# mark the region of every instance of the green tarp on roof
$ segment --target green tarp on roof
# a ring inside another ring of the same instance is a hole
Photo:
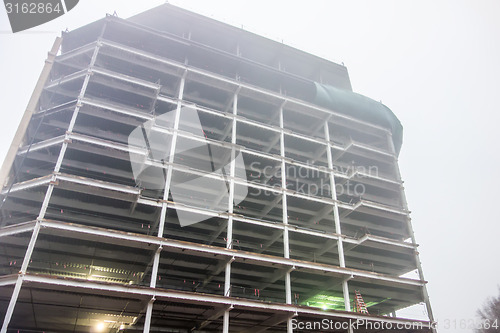
[[[316,92],[314,103],[334,111],[350,115],[355,118],[387,128],[391,131],[396,153],[399,155],[402,143],[403,128],[399,120],[391,110],[386,106],[365,96],[349,91],[336,88],[332,86],[322,84],[315,82]]]

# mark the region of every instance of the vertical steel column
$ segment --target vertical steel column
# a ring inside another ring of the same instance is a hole
[[[67,135],[73,131],[79,111],[82,105],[81,102],[84,96],[92,74],[92,68],[94,65],[100,48],[102,44],[98,42],[95,49],[89,64],[88,72],[85,77],[80,93],[77,100],[78,100],[67,130]],[[47,191],[43,202],[41,208],[39,215],[37,219],[40,220],[44,218],[51,196],[54,186],[53,184],[50,184]],[[62,145],[56,164],[54,169],[54,173],[59,173],[69,142],[67,138]]]
[[[283,108],[285,103],[283,103],[279,110],[280,134],[280,145],[281,167],[281,175],[282,197],[282,208],[283,223],[285,226],[283,232],[284,254],[284,258],[289,258],[289,251],[288,222],[287,205],[286,184],[286,167],[285,156],[284,127]],[[290,304],[291,302],[291,291],[289,296],[287,291],[287,303]]]
[[[23,262],[16,283],[14,287],[13,293],[11,298],[7,309],[2,327],[0,333],[6,333],[9,324],[12,317],[15,306],[22,286],[23,280],[27,270],[28,264],[29,264],[40,229],[40,221],[38,220],[35,225]]]
[[[181,79],[179,87],[178,99],[174,117],[173,134],[170,147],[170,151],[164,188],[163,198],[158,229],[158,237],[161,238],[163,237],[165,223],[166,219],[168,204],[167,204],[173,170],[173,164],[175,156],[175,152],[181,113],[183,95],[184,91],[186,75],[187,75],[187,70],[185,70]],[[162,247],[160,245],[154,256],[151,279],[150,284],[150,288],[155,288],[157,279]],[[145,316],[145,322],[143,330],[144,333],[149,333],[150,329],[152,313],[155,298],[153,297],[148,303]]]
[[[151,289],[156,287],[156,282],[158,274],[159,262],[161,254],[162,247],[160,246],[157,250],[154,256],[152,271],[150,285]],[[153,307],[155,299],[154,296],[148,303],[146,310],[144,327],[143,332],[146,332],[145,333],[150,331],[151,320]]]
[[[48,187],[38,215],[36,224],[26,252],[24,257],[22,266],[14,288],[13,294],[9,302],[2,327],[0,333],[6,333],[21,289],[23,280],[27,270],[40,230],[40,221],[44,219],[51,197],[55,185],[51,182]],[[68,127],[67,133],[71,133],[74,127],[79,110],[81,107],[81,101],[86,91],[92,72],[92,68],[96,60],[101,44],[98,42],[95,49],[89,64],[88,70],[78,97],[78,101]],[[65,140],[62,145],[53,173],[59,173],[69,141]]]
[[[340,267],[345,267],[345,260],[344,253],[341,227],[339,211],[338,206],[336,189],[335,176],[333,169],[333,162],[330,143],[330,135],[329,131],[328,120],[326,120],[324,126],[325,138],[327,142],[327,152],[328,166],[330,170],[330,182],[332,197],[334,201],[333,211],[334,215],[335,226],[336,232],[339,236],[337,244],[338,249],[339,261]],[[347,279],[342,282],[344,301],[346,311],[351,311],[350,304],[350,300]]]
[[[395,158],[395,163],[394,163],[397,180],[401,181],[402,179],[400,170],[397,158],[396,150],[393,141],[391,133],[388,133],[387,138],[390,152],[394,154]],[[423,285],[422,290],[424,300],[430,321],[435,322],[434,316],[432,310],[426,285]],[[418,252],[415,249],[415,256],[417,268],[420,280],[425,281],[422,267]],[[413,244],[416,244],[416,240],[411,222],[411,218],[407,214],[406,220],[411,239]],[[408,204],[403,186],[401,184],[401,189],[400,193],[403,206],[403,210],[409,211]],[[431,328],[432,332],[436,333],[436,328]]]
[[[224,313],[223,318],[223,333],[228,333],[229,331],[229,312],[227,309]]]
[[[167,208],[167,204],[173,170],[173,166],[172,165],[174,161],[176,145],[178,134],[182,104],[183,94],[184,93],[185,81],[187,74],[187,70],[185,70],[180,82],[179,88],[178,99],[174,117],[174,123],[172,139],[170,149],[170,153],[168,161],[167,171],[164,188],[162,208],[160,218],[159,228],[158,233],[158,237],[163,237],[164,227],[166,218]]]
[[[234,93],[233,102],[233,114],[232,135],[231,139],[232,147],[231,154],[230,175],[229,179],[230,183],[229,189],[228,210],[227,235],[226,236],[226,246],[229,250],[232,248],[233,238],[232,240],[233,228],[234,197],[234,185],[235,169],[236,165],[235,164],[236,152],[235,150],[237,130],[237,111],[238,95],[239,89]],[[226,264],[225,273],[224,296],[231,297],[231,267],[232,259]],[[231,309],[229,309],[224,312],[223,321],[223,333],[229,333],[229,313]]]
[[[151,321],[153,306],[155,300],[154,296],[148,303],[146,310],[144,327],[143,330],[143,332],[149,332],[150,330]]]
[[[283,113],[283,109],[286,102],[285,100],[280,107],[279,112],[280,136],[280,145],[281,167],[281,176],[282,198],[282,218],[284,226],[283,233],[284,255],[285,258],[290,258],[289,238],[288,219],[287,204],[286,183],[286,173],[285,150],[284,120]],[[286,304],[292,304],[291,277],[291,270],[288,270],[285,275],[285,288]],[[287,333],[293,333],[292,324],[292,318],[287,318]]]

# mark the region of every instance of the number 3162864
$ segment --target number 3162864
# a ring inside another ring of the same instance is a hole
[[[52,3],[34,2],[14,3],[6,2],[5,5],[8,14],[14,13],[19,14],[19,13],[28,14],[28,13],[33,14],[39,13],[40,14],[44,13],[47,14],[55,13],[59,13],[64,10],[60,7],[60,3],[53,5]]]

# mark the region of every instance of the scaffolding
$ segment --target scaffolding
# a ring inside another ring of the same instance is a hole
[[[345,67],[166,4],[125,21],[112,15],[66,34],[55,43],[2,170],[3,197],[0,236],[0,313],[5,315],[1,332],[98,332],[209,332],[292,332],[292,321],[316,321],[325,318],[340,322],[357,320],[421,326],[411,332],[430,332],[433,320],[397,162],[397,154],[391,129],[313,103],[314,81],[351,91]],[[429,321],[419,321],[395,317],[396,310],[425,302]],[[349,308],[357,290],[361,290],[369,313],[358,313]],[[419,274],[418,280],[401,277],[415,269]]]

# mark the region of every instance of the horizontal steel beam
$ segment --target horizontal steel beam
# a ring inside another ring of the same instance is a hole
[[[141,192],[141,189],[109,182],[102,181],[89,178],[59,173],[53,173],[53,174],[19,183],[13,185],[11,189],[3,188],[2,194],[10,193],[28,189],[31,188],[46,185],[50,183],[65,182],[93,187],[101,189],[119,192],[139,196]]]
[[[353,147],[362,149],[371,152],[375,153],[382,156],[386,158],[390,158],[392,159],[392,163],[396,157],[395,154],[383,150],[375,147],[369,146],[365,144],[358,142],[354,141],[350,141],[353,143],[348,147]]]
[[[70,74],[54,80],[47,84],[44,88],[45,89],[49,89],[54,88],[65,83],[81,78],[82,78],[89,74],[89,70],[86,68],[84,69]]]
[[[101,40],[103,45],[116,48],[126,52],[142,56],[142,57],[157,61],[187,71],[215,79],[219,81],[262,94],[276,99],[282,102],[286,102],[290,104],[294,104],[313,110],[322,112],[328,115],[333,114],[337,117],[357,123],[367,127],[381,131],[384,133],[389,133],[388,129],[375,125],[371,123],[365,122],[331,110],[293,98],[253,86],[245,84],[239,81],[234,80],[200,69],[188,66],[188,65],[174,61],[142,51],[107,40]]]
[[[56,180],[60,181],[64,181],[88,186],[95,187],[107,190],[116,191],[139,196],[141,192],[140,188],[129,187],[131,186],[119,185],[114,183],[97,180],[85,177],[75,176],[67,174],[56,174]]]
[[[104,109],[136,118],[146,120],[153,120],[154,116],[148,113],[143,112],[139,109],[127,108],[123,106],[119,106],[108,103],[101,101],[92,99],[85,97],[80,100],[80,104],[83,104],[95,107]]]
[[[26,222],[14,225],[6,226],[7,227],[0,228],[0,237],[8,236],[21,233],[28,232],[33,230],[36,223],[35,221],[29,221],[31,222]]]
[[[51,228],[74,232],[90,234],[98,236],[119,239],[126,241],[139,242],[154,244],[158,246],[176,248],[185,251],[190,251],[207,253],[229,257],[234,257],[237,259],[248,260],[291,268],[293,267],[316,271],[322,271],[325,273],[330,273],[369,279],[376,281],[382,281],[394,283],[402,286],[423,286],[427,282],[412,279],[388,276],[386,275],[328,265],[314,263],[297,260],[265,255],[199,244],[188,242],[172,240],[150,236],[140,235],[105,229],[95,228],[79,225],[49,220],[42,220],[41,226],[47,228]]]
[[[18,150],[17,154],[20,155],[24,154],[29,151],[30,152],[35,152],[35,151],[51,147],[57,145],[61,144],[65,141],[66,137],[65,135],[61,135],[61,136],[54,137],[49,139],[31,144],[23,147]]]
[[[98,44],[97,40],[96,42],[92,42],[88,44],[82,46],[60,55],[55,58],[55,62],[59,62],[61,63],[78,55],[86,53],[90,51],[93,51]]]
[[[52,290],[59,286],[66,290],[69,288],[75,291],[81,291],[86,290],[92,293],[106,292],[124,296],[144,298],[155,298],[156,300],[175,301],[181,301],[185,303],[198,304],[200,303],[212,306],[216,305],[246,309],[256,309],[274,313],[279,312],[286,312],[295,315],[309,315],[332,319],[348,319],[390,323],[397,324],[420,323],[424,328],[429,326],[429,322],[425,321],[388,317],[359,314],[354,312],[336,311],[327,311],[304,306],[290,305],[279,303],[274,303],[257,301],[246,299],[172,290],[139,287],[128,285],[108,284],[89,281],[80,279],[56,278],[47,276],[26,274],[23,279],[26,284],[50,287]]]
[[[178,131],[179,136],[190,139],[205,142],[227,148],[234,148],[245,153],[278,162],[281,161],[282,157],[265,153],[250,149],[241,146],[209,139],[188,132]],[[127,111],[124,107],[119,107],[101,102],[90,100],[85,98],[80,101],[80,103],[109,110],[118,113],[140,118],[141,119],[154,121],[154,117],[149,114],[131,109]],[[318,172],[327,174],[333,172],[336,178],[351,179],[355,176],[354,172],[350,174],[341,172],[337,169],[330,169],[326,167],[313,165],[293,160],[288,158],[284,158],[287,164],[310,170],[314,172]],[[369,178],[379,181],[400,184],[400,182],[377,176],[368,175],[369,177],[362,176],[364,177],[358,181],[363,183],[362,179]],[[158,126],[154,126],[153,129],[168,134],[173,134],[172,130]],[[197,109],[204,111],[203,108],[196,106]],[[302,139],[310,139],[304,136],[303,135]],[[318,143],[323,144],[320,140]]]
[[[14,286],[16,283],[18,279],[18,275],[16,274],[12,275],[0,276],[0,287],[9,286]]]
[[[38,118],[44,115],[45,113],[44,117],[64,110],[73,110],[79,100],[75,99],[68,102],[44,109],[37,111],[34,115]]]
[[[108,190],[116,191],[136,196],[140,196],[141,190],[138,188],[101,181],[86,178],[63,174],[56,174],[39,178],[14,185],[10,192],[14,192],[48,184],[52,182],[60,181],[78,184]],[[343,240],[347,243],[356,244],[360,244],[368,240],[375,242],[388,244],[397,247],[414,248],[414,245],[403,242],[399,242],[380,237],[366,236],[360,239],[354,239],[343,236]],[[168,202],[169,207],[192,213],[203,214],[214,217],[227,218],[229,216],[227,212],[212,211],[184,205],[178,203]],[[283,230],[284,226],[282,223],[250,218],[237,214],[232,214],[234,220]],[[326,238],[338,240],[339,236],[337,234],[318,231],[312,229],[295,226],[288,226],[290,231],[305,234]],[[161,207],[161,201],[144,198],[139,198],[138,203]],[[253,184],[247,184],[239,180],[235,182],[246,186],[267,190],[265,186],[256,186]],[[304,195],[304,199],[310,199],[310,198]],[[328,200],[327,204],[332,204]]]
[[[115,79],[121,80],[130,83],[152,89],[153,90],[158,90],[162,87],[159,84],[144,80],[134,77],[122,74],[102,68],[93,66],[91,69],[91,73],[94,73],[109,77]]]
[[[10,189],[8,188],[3,188],[1,194],[4,195],[8,193],[10,193],[28,189],[41,186],[47,185],[52,182],[56,182],[56,176],[52,174],[46,176],[29,180],[14,184]]]

